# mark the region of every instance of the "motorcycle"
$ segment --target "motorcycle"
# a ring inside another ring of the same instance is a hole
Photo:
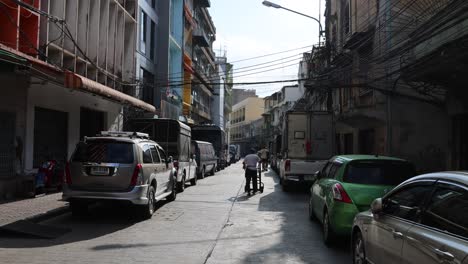
[[[63,166],[55,160],[50,160],[42,163],[38,171],[35,176],[35,190],[36,194],[57,191],[61,191],[64,174]]]

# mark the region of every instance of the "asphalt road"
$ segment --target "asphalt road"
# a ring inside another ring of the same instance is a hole
[[[101,205],[91,208],[88,216],[81,219],[73,218],[69,213],[46,221],[41,224],[70,228],[72,231],[55,239],[41,239],[11,235],[0,237],[0,262],[9,264],[22,263],[34,264],[59,263],[201,263],[352,263],[347,241],[329,249],[322,243],[320,225],[308,221],[307,204],[308,195],[306,191],[297,190],[291,193],[282,192],[276,176],[272,171],[264,174],[265,192],[249,197],[243,192],[244,176],[239,162],[212,176],[199,180],[197,186],[187,186],[185,192],[179,194],[175,202],[159,204],[156,212],[151,220],[140,221],[132,216],[132,208],[108,205]]]

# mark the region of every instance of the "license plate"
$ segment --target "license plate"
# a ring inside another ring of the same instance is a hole
[[[95,175],[104,176],[108,176],[109,174],[109,168],[107,167],[91,167],[91,174]]]

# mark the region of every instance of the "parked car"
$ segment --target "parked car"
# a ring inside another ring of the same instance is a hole
[[[357,215],[354,221],[352,235],[353,263],[422,263],[426,264],[439,263],[468,263],[468,172],[441,172],[422,175],[410,179],[401,184],[383,197],[374,200],[369,211],[363,212]]]
[[[214,149],[212,144],[208,142],[200,141],[192,141],[192,155],[195,155],[195,159],[197,164],[198,164],[197,169],[197,176],[201,179],[203,179],[207,173],[214,175],[216,170],[217,164],[217,157]]]
[[[176,200],[176,171],[172,163],[172,158],[167,156],[165,151],[155,142],[149,139],[147,134],[128,132],[102,132],[102,134],[95,137],[85,138],[85,141],[78,144],[66,168],[66,182],[63,189],[63,199],[69,202],[73,214],[82,214],[86,212],[89,203],[102,200],[126,202],[137,206],[140,215],[146,218],[150,218],[154,212],[156,202],[165,198],[171,201]]]
[[[315,175],[316,179],[311,189],[311,194],[309,204],[309,215],[310,219],[317,219],[322,224],[323,230],[323,239],[326,245],[332,244],[335,238],[339,236],[350,236],[354,217],[358,213],[369,209],[371,203],[375,198],[380,197],[391,190],[400,183],[414,176],[414,167],[410,162],[400,159],[389,157],[365,155],[343,155],[334,157],[328,161],[324,168]]]
[[[228,146],[225,141],[226,139],[226,134],[223,128],[216,125],[210,124],[205,124],[199,125],[192,126],[192,140],[211,142],[215,151],[215,155],[217,158],[217,162],[215,170],[220,171],[218,170],[223,170],[226,166],[227,162],[227,158]]]

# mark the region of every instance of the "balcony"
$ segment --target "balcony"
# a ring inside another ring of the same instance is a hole
[[[210,0],[194,0],[194,5],[197,6],[207,8],[211,7],[211,5]]]
[[[193,43],[194,45],[198,45],[201,47],[210,47],[210,44],[209,39],[205,32],[202,29],[198,28],[193,31]]]

